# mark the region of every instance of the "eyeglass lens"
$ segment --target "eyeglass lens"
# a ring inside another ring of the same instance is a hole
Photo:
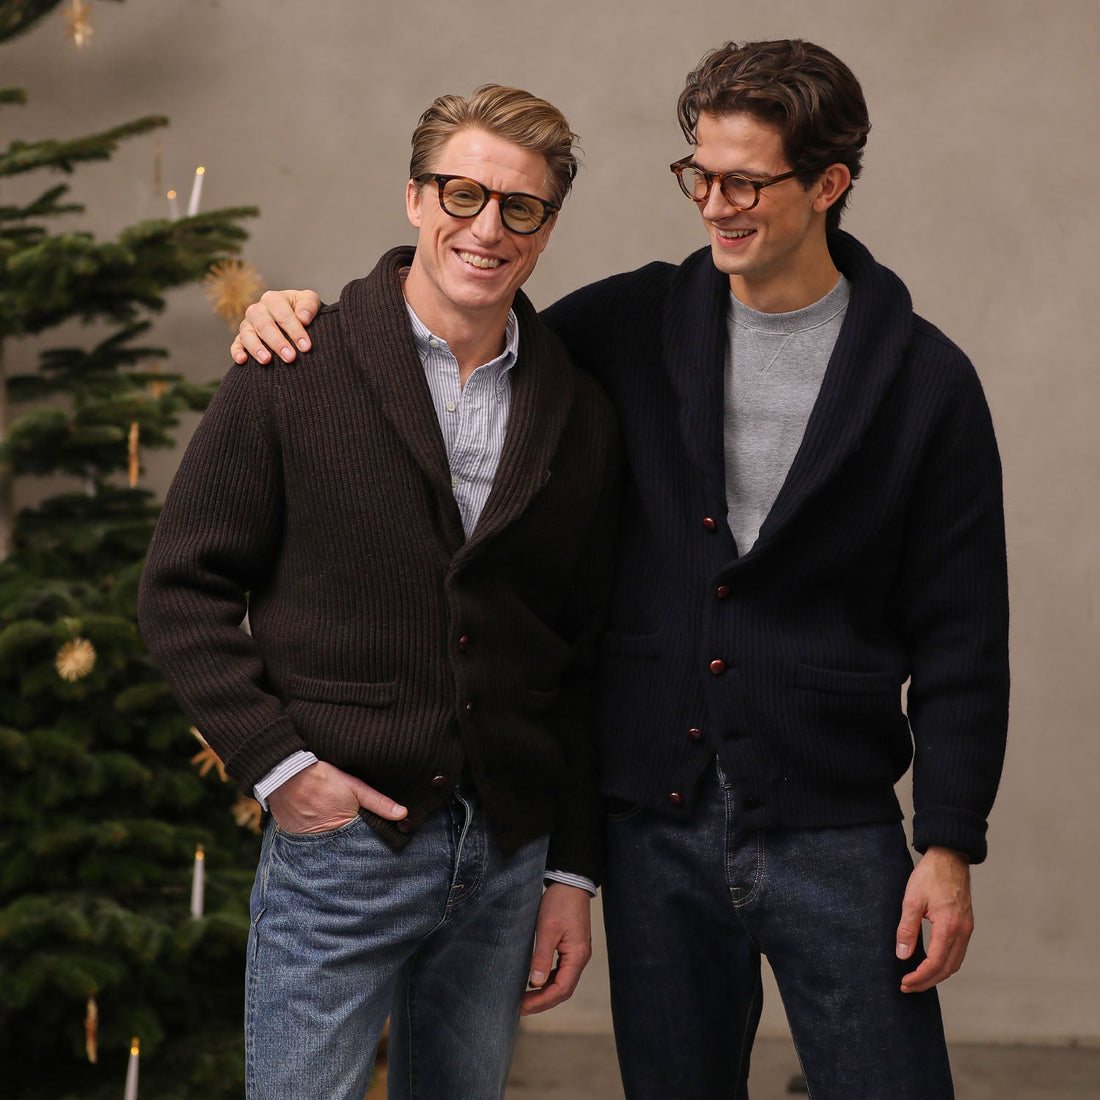
[[[742,209],[749,209],[757,202],[758,190],[749,179],[735,175],[728,175],[720,178],[720,184],[723,195],[729,203]],[[711,186],[706,174],[689,166],[682,169],[681,177],[685,191],[697,202],[705,201]]]
[[[510,193],[501,197],[500,208],[502,222],[508,229],[521,234],[531,234],[542,225],[547,216],[547,205],[537,197],[518,193]],[[441,202],[446,213],[459,217],[472,217],[480,213],[489,200],[489,193],[482,185],[472,180],[460,178],[448,180],[442,187]]]

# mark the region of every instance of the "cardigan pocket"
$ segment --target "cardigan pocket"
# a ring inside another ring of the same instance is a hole
[[[893,692],[900,704],[901,682],[893,673],[829,668],[799,663],[795,671],[795,687],[839,695],[883,695]]]
[[[912,759],[912,737],[901,703],[901,684],[896,675],[889,672],[855,671],[800,664],[795,667],[795,692],[791,700],[792,736],[785,747],[792,761],[798,761],[796,771],[844,790],[880,790],[897,782]]]
[[[397,689],[396,681],[373,682],[331,681],[292,674],[287,677],[283,686],[286,695],[292,700],[372,707],[392,706],[396,699]]]

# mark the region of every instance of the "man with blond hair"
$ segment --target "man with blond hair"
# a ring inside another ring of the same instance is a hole
[[[389,251],[316,319],[309,370],[232,368],[189,446],[168,495],[143,576],[139,613],[142,631],[186,710],[236,779],[269,808],[252,899],[246,998],[247,1093],[250,1100],[362,1100],[387,1016],[390,1097],[488,1098],[503,1095],[518,1014],[546,1009],[569,996],[590,953],[589,897],[600,874],[601,837],[590,723],[590,671],[610,566],[616,465],[613,416],[599,387],[575,369],[520,290],[544,248],[576,170],[572,131],[558,110],[525,92],[489,84],[468,97],[440,96],[415,130],[406,202],[418,245]]]

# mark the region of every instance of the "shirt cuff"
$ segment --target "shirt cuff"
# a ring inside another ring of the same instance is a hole
[[[277,765],[255,784],[253,790],[254,796],[266,813],[268,809],[267,800],[271,793],[299,772],[319,761],[311,751],[299,750],[290,755]]]
[[[543,873],[545,882],[557,882],[583,889],[592,897],[597,897],[597,886],[593,881],[584,876],[566,872],[548,870]]]

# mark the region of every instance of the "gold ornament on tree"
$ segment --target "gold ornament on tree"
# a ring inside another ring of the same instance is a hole
[[[261,831],[260,826],[262,814],[262,808],[257,800],[241,793],[231,809],[232,815],[237,825],[243,828],[247,828],[258,835]]]
[[[242,318],[248,305],[256,299],[265,288],[262,278],[256,268],[238,259],[228,259],[214,264],[204,279],[204,291],[216,314],[224,319],[230,328],[236,328]]]
[[[90,0],[71,0],[71,6],[63,13],[67,24],[66,37],[71,38],[76,48],[81,49],[87,45],[94,31],[90,23],[90,17],[91,4]]]
[[[222,782],[227,782],[228,778],[223,763],[196,727],[192,726],[189,731],[199,742],[202,747],[200,751],[192,757],[190,762],[198,767],[200,775],[204,777],[215,768]]]
[[[91,642],[81,637],[74,637],[62,645],[56,656],[55,666],[58,673],[65,681],[74,682],[87,676],[93,670],[96,660],[96,651]]]

